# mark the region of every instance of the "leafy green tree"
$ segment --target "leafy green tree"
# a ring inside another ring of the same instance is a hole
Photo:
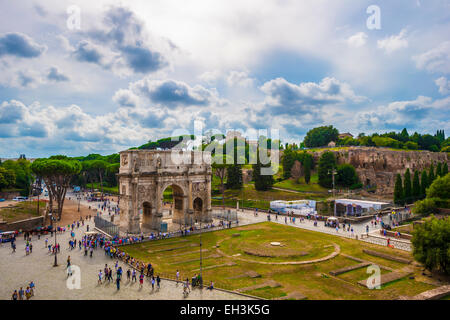
[[[103,177],[109,164],[106,161],[102,160],[92,160],[91,164],[91,168],[97,172],[99,178],[101,193],[101,198],[103,201]]]
[[[442,176],[444,176],[448,174],[448,164],[445,162],[443,162],[442,167]]]
[[[411,177],[409,168],[405,171],[403,183],[404,181],[404,189],[403,187],[404,195],[404,199],[406,203],[411,203],[412,201],[412,192]]]
[[[117,173],[119,173],[120,163],[110,163],[106,168],[105,180],[108,186],[110,187],[114,187],[118,185],[117,177]]]
[[[358,176],[354,167],[350,164],[343,164],[339,166],[338,166],[337,170],[336,181],[337,185],[344,187],[349,187],[359,182]]]
[[[450,174],[445,175],[447,176],[436,178],[432,184],[431,184],[427,190],[427,198],[429,198],[450,199]]]
[[[6,168],[0,166],[0,191],[4,188],[13,186],[14,184],[15,186],[16,179],[14,171],[6,169]]]
[[[415,225],[411,242],[413,246],[413,255],[416,260],[421,263],[424,264],[425,268],[431,271],[437,270],[446,274],[450,274],[450,217],[442,219],[436,219],[433,215],[430,220],[426,220],[423,224]]]
[[[413,179],[412,190],[412,195],[414,200],[416,200],[420,199],[421,195],[421,189],[419,177],[419,172],[416,170],[415,170]]]
[[[6,169],[14,172],[16,179],[14,187],[21,190],[20,193],[24,196],[28,196],[31,191],[31,184],[33,179],[31,170],[30,169],[30,161],[22,158],[15,161],[11,160],[7,160],[3,162],[2,166]]]
[[[319,160],[318,169],[319,186],[320,185],[327,188],[333,187],[332,186],[332,170],[337,167],[336,166],[336,159],[334,153],[332,152],[327,151],[322,154]]]
[[[320,126],[322,127],[317,127],[308,131],[304,140],[305,146],[310,148],[313,147],[319,147],[327,145],[330,141],[337,141],[339,133],[337,129],[332,126]]]
[[[425,198],[426,194],[426,190],[428,186],[428,178],[426,170],[423,170],[421,176],[421,198]]]
[[[70,159],[64,156],[54,156],[47,159],[36,159],[31,165],[31,169],[36,176],[43,179],[48,189],[50,201],[50,207],[52,214],[60,220],[61,219],[66,192],[70,185],[70,179],[81,171],[81,165],[79,161]],[[53,211],[53,203],[56,202],[57,206],[56,212]]]
[[[404,195],[402,183],[402,179],[400,174],[397,174],[396,177],[394,188],[394,203],[398,205],[403,205],[404,203]]]
[[[442,175],[442,165],[439,161],[437,164],[436,171],[436,178],[439,177],[443,176]]]
[[[255,189],[259,191],[266,191],[271,189],[274,183],[273,175],[266,175],[262,174],[262,168],[270,168],[271,164],[270,163],[266,164],[262,164],[260,160],[260,156],[258,151],[257,156],[257,163],[252,165],[253,169],[253,177],[255,185]]]

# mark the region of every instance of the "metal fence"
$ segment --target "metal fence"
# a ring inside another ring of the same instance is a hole
[[[114,237],[119,235],[119,226],[115,225],[115,224],[100,217],[96,216],[94,216],[94,219],[95,227]]]
[[[221,220],[230,221],[237,221],[238,219],[236,210],[228,209],[214,209],[213,211],[212,209],[212,214],[213,218]]]

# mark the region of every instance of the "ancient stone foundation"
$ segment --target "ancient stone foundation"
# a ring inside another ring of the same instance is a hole
[[[336,156],[338,164],[349,163],[355,167],[361,182],[365,186],[369,186],[376,187],[376,194],[384,195],[393,193],[395,181],[395,176],[399,173],[403,176],[404,172],[409,168],[411,172],[411,178],[416,170],[421,171],[429,168],[432,163],[436,166],[438,162],[446,162],[450,166],[450,160],[448,154],[444,153],[424,151],[396,151],[385,148],[365,147],[351,147],[332,151]],[[319,158],[322,153],[329,150],[324,149],[319,152],[314,152],[315,163],[318,163]]]

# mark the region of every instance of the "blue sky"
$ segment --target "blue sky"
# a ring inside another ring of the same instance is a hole
[[[48,156],[55,153],[73,156],[94,153],[109,154],[170,135],[176,130],[194,131],[194,120],[202,121],[205,130],[256,129],[279,129],[282,142],[300,142],[308,130],[316,126],[332,124],[341,131],[356,134],[406,129],[410,132],[434,133],[438,128],[450,133],[450,1],[440,0],[357,1],[345,0],[337,1],[329,0],[217,1],[193,0],[188,2],[172,0],[100,1],[24,1],[0,1],[0,157],[16,157],[23,152],[29,157]],[[380,29],[369,29],[366,22],[371,15],[365,10],[375,4],[380,10]]]

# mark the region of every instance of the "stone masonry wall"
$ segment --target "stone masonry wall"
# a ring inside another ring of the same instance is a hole
[[[408,167],[411,172],[411,178],[416,170],[421,171],[429,168],[432,162],[436,166],[437,162],[446,162],[450,166],[450,159],[447,153],[443,153],[424,151],[396,151],[385,148],[365,147],[352,147],[335,150],[331,150],[336,156],[338,164],[348,163],[354,166],[359,176],[360,180],[364,186],[372,186],[376,185],[376,194],[393,194],[396,173],[403,175]],[[330,150],[325,149],[314,153],[315,163],[317,163],[321,154]]]

